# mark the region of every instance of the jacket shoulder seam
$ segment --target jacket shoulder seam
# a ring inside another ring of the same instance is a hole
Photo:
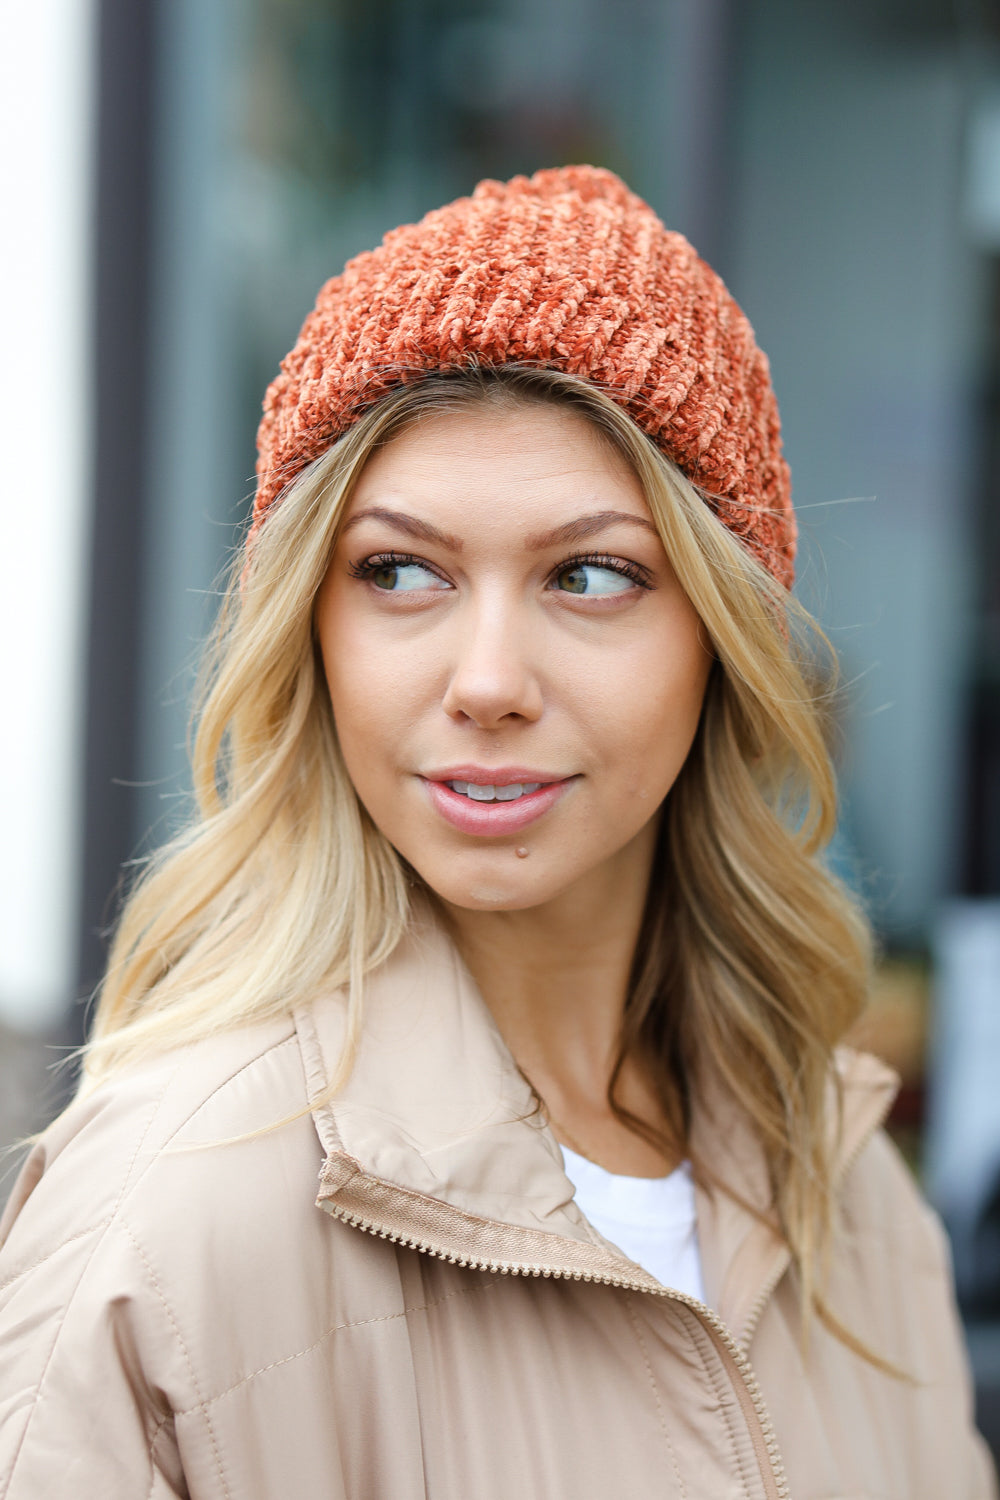
[[[12,1458],[8,1478],[13,1477],[42,1395],[42,1390],[68,1314],[76,1299],[80,1286],[109,1231],[117,1225],[124,1230],[141,1256],[141,1250],[120,1211],[130,1192],[142,1179],[155,1161],[155,1156],[133,1183],[129,1181],[135,1163],[179,1067],[179,1063],[171,1071],[154,1101],[133,1149],[111,1212],[102,1221],[61,1241],[31,1266],[20,1271],[0,1290],[6,1289],[45,1263],[71,1243],[93,1232],[97,1235],[96,1241],[84,1259],[72,1291],[63,1306],[62,1313],[34,1388],[32,1405]],[[176,1136],[220,1090],[272,1052],[295,1041],[293,1033],[278,1042],[273,1042],[221,1082],[181,1120],[159,1149],[171,1142]],[[153,1285],[179,1336],[168,1305],[154,1280]],[[232,1500],[221,1470],[220,1476],[226,1500]],[[151,1269],[143,1257],[147,1275],[152,1276]],[[181,1340],[182,1349],[190,1364],[188,1351]],[[216,1440],[212,1431],[213,1448]]]
[[[21,1267],[0,1283],[0,1295],[15,1287],[20,1280],[34,1272],[76,1241],[106,1229],[113,1221],[113,1213],[95,1223],[79,1230],[60,1242],[26,1266]]]
[[[295,1044],[296,1036],[294,1031],[278,1040],[272,1041],[261,1051],[215,1085],[210,1092],[197,1102],[178,1124],[162,1144],[168,1146],[183,1129],[197,1119],[198,1115],[212,1103],[221,1092],[249,1071],[272,1055]]]
[[[25,1276],[32,1273],[69,1245],[91,1234],[109,1228],[119,1216],[122,1206],[155,1162],[155,1155],[136,1179],[131,1180],[135,1163],[147,1138],[172,1081],[180,1067],[179,1063],[171,1072],[157,1096],[131,1153],[114,1204],[103,1219],[76,1232],[56,1244],[30,1264],[17,1270],[8,1278],[0,1283],[0,1293],[7,1291]],[[294,1033],[278,1042],[273,1043],[221,1082],[184,1117],[169,1134],[157,1150],[163,1150],[185,1129],[222,1089],[271,1053],[296,1041]],[[91,1254],[96,1254],[99,1248],[96,1244]]]

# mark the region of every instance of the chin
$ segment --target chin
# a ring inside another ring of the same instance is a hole
[[[526,909],[542,904],[546,898],[524,892],[512,892],[506,889],[492,888],[485,886],[456,893],[445,898],[454,905],[471,910],[513,911]]]
[[[480,910],[501,911],[521,909],[522,905],[534,903],[519,900],[506,890],[484,887],[475,889],[458,891],[446,894],[444,899],[454,906],[468,910]]]
[[[513,849],[504,850],[505,862],[517,867],[508,870],[469,869],[464,871],[452,861],[445,870],[429,868],[425,860],[421,866],[413,865],[425,885],[441,900],[458,908],[475,911],[510,911],[523,910],[544,904],[558,893],[551,888],[552,882],[544,879],[540,870],[533,871],[523,867],[529,862],[516,861]]]
[[[525,888],[524,884],[519,882],[503,882],[485,879],[463,884],[453,879],[437,883],[424,876],[425,882],[434,893],[449,904],[466,910],[509,911],[526,909],[543,903],[547,896]]]

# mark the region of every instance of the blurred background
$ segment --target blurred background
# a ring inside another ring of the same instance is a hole
[[[949,1225],[977,1377],[981,1421],[996,1446],[1000,1430],[1000,0],[324,0],[4,0],[0,173],[9,226],[0,243],[0,431],[6,466],[0,606],[7,702],[0,768],[7,803],[0,854],[0,1147],[44,1123],[64,1098],[70,1074],[51,1067],[83,1038],[86,999],[100,975],[122,867],[155,845],[186,811],[185,738],[193,662],[215,609],[215,581],[249,511],[259,400],[323,281],[391,228],[493,177],[581,160],[613,168],[723,274],[771,357],[803,534],[799,594],[830,630],[848,681],[840,729],[844,814],[836,858],[863,892],[883,944],[879,981],[860,1039],[899,1068],[904,1084],[891,1127]]]

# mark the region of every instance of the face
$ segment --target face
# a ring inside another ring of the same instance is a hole
[[[697,616],[676,580],[634,474],[581,416],[553,405],[482,406],[423,418],[369,459],[354,490],[317,603],[317,630],[342,754],[354,785],[373,822],[438,895],[461,909],[516,910],[541,905],[584,886],[618,881],[652,856],[659,809],[683,765],[696,731],[711,663]]]

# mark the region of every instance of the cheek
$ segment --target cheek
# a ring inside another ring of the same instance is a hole
[[[581,676],[577,696],[605,770],[618,773],[618,786],[627,798],[638,796],[653,806],[665,796],[685,761],[698,726],[713,659],[700,643],[697,621],[685,622],[682,630],[671,620],[668,628],[648,632],[614,663],[614,670]]]
[[[372,651],[368,635],[354,612],[335,591],[325,599],[319,634],[322,662],[341,746],[346,756],[350,756],[351,746],[359,740],[378,739],[380,711],[387,701],[391,701],[393,684],[386,679],[392,664],[381,654]]]
[[[377,782],[380,771],[393,759],[411,726],[417,721],[428,694],[426,655],[399,648],[399,644],[384,640],[377,624],[335,590],[327,600],[319,623],[320,652],[340,745],[351,778],[360,792]]]
[[[651,717],[657,726],[655,732],[655,746],[659,748],[659,765],[661,773],[672,783],[687,757],[699,725],[711,663],[698,660],[691,671],[679,673],[657,704],[657,713]]]

